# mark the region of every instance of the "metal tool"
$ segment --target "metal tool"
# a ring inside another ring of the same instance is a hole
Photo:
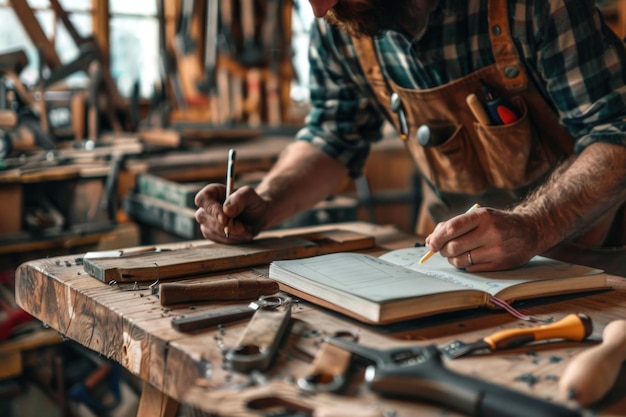
[[[273,309],[282,305],[285,301],[284,297],[272,296],[269,297],[263,296],[258,299],[245,306],[221,308],[193,315],[174,317],[171,322],[172,327],[177,330],[183,332],[187,332],[194,331],[217,325],[235,321],[250,317],[260,308],[267,309]]]
[[[406,116],[404,110],[402,106],[401,100],[398,94],[394,92],[391,96],[390,101],[391,99],[391,110],[398,115],[400,123],[400,136],[402,140],[406,140],[408,138],[409,130],[407,121]]]
[[[448,357],[453,359],[479,350],[483,350],[487,349],[491,351],[517,347],[536,341],[554,339],[562,339],[576,341],[582,341],[590,335],[593,329],[593,325],[591,320],[586,314],[571,314],[552,324],[529,328],[522,328],[508,329],[496,332],[478,341],[471,343],[465,343],[459,340],[453,342],[440,349]]]
[[[371,390],[383,395],[428,401],[445,406],[470,416],[503,417],[580,417],[582,412],[537,398],[475,378],[448,370],[442,363],[439,349],[435,345],[398,347],[385,350],[378,350],[341,338],[329,338],[327,341],[348,351],[369,363],[365,373],[365,379]]]
[[[327,342],[324,342],[315,356],[314,360],[305,376],[298,378],[297,383],[300,388],[306,391],[313,392],[336,392],[340,390],[344,387],[346,380],[346,376],[352,357],[351,353],[339,347]],[[356,341],[359,337],[355,334],[350,332],[337,332],[333,337],[344,337],[350,340]]]
[[[291,317],[291,299],[281,297],[283,300],[280,306],[271,308],[261,306],[256,310],[245,331],[236,346],[226,351],[224,358],[229,368],[239,372],[249,372],[255,370],[264,371],[269,367],[289,326]]]

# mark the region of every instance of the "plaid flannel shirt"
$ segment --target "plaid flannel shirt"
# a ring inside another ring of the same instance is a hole
[[[600,141],[626,145],[626,49],[624,44],[604,23],[592,0],[508,0],[512,36],[522,59],[539,88],[575,139],[577,153],[592,142]],[[307,117],[305,126],[297,135],[297,139],[309,141],[346,165],[353,177],[360,174],[372,142],[379,140],[385,115],[375,98],[363,73],[350,38],[319,18],[313,25],[309,52],[311,109]],[[428,29],[421,39],[413,40],[397,32],[389,31],[374,40],[383,73],[404,88],[425,89],[440,86],[494,63],[488,32],[487,10],[488,0],[441,0],[430,18]]]

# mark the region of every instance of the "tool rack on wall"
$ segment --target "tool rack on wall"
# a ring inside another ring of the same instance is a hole
[[[292,0],[184,0],[177,2],[158,0],[161,31],[160,49],[162,66],[161,105],[155,100],[154,110],[148,120],[148,127],[167,127],[189,123],[200,123],[205,126],[225,129],[239,126],[254,127],[277,127],[289,120],[290,85],[293,75],[291,60],[291,18]]]

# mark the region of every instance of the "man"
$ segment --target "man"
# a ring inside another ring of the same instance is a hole
[[[571,244],[598,247],[624,237],[624,225],[616,214],[626,199],[626,51],[623,44],[606,26],[591,1],[569,0],[467,0],[309,0],[318,19],[311,33],[311,110],[304,128],[257,188],[241,187],[224,203],[225,186],[212,183],[198,193],[196,217],[206,238],[221,242],[241,242],[332,195],[346,175],[358,177],[372,143],[380,138],[380,130],[385,118],[397,127],[424,178],[425,206],[436,227],[421,219],[421,232],[430,233],[426,240],[431,250],[446,256],[452,265],[472,271],[500,270],[521,266],[533,256]],[[475,119],[465,102],[473,93],[483,107],[494,106],[496,113],[482,123]],[[222,232],[229,218],[235,219],[228,239]],[[482,207],[464,214],[464,210],[476,201]],[[498,102],[509,112],[498,114]]]

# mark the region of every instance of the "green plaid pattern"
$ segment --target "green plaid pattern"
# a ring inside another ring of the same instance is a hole
[[[512,36],[522,59],[546,98],[576,140],[576,151],[580,152],[585,146],[597,141],[626,145],[626,47],[604,23],[592,0],[508,0]],[[360,174],[371,144],[380,139],[384,116],[363,74],[349,37],[320,19],[315,22],[311,31],[310,78],[311,109],[304,127],[296,137],[311,142],[346,165],[354,177]],[[398,32],[388,32],[376,39],[375,44],[383,72],[396,83],[406,88],[421,89],[437,87],[494,63],[488,32],[487,10],[488,0],[441,0],[437,10],[432,14],[427,32],[421,39],[413,41]]]

